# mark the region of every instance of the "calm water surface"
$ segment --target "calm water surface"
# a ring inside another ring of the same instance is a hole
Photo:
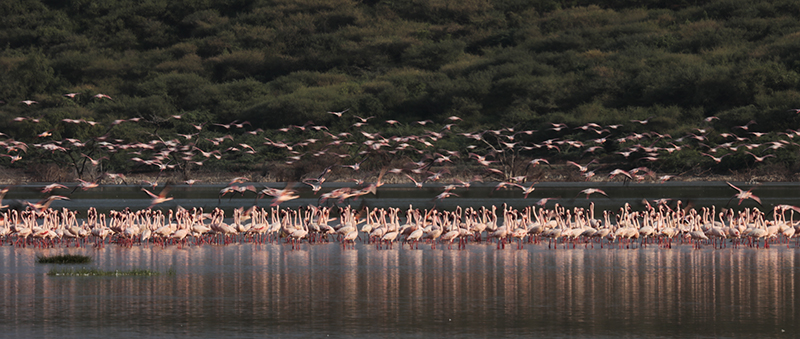
[[[405,207],[450,209],[460,207],[500,206],[505,203],[516,208],[532,205],[542,198],[556,198],[546,205],[550,209],[556,202],[568,208],[575,206],[585,207],[594,202],[598,210],[617,210],[627,202],[635,209],[644,209],[642,201],[662,198],[679,199],[696,207],[713,206],[726,206],[740,209],[746,207],[762,207],[749,199],[739,205],[737,200],[731,200],[736,191],[723,182],[667,182],[663,184],[608,182],[545,182],[535,184],[536,190],[525,200],[520,189],[495,189],[496,183],[477,183],[469,188],[459,188],[453,191],[460,196],[437,201],[433,198],[442,192],[443,183],[426,184],[422,190],[406,184],[387,184],[378,189],[378,194],[344,202],[355,206],[386,207]],[[64,207],[80,211],[94,206],[102,213],[112,209],[118,210],[128,207],[135,210],[147,208],[152,200],[137,185],[105,185],[87,191],[77,190],[70,196],[71,200],[53,202],[51,208],[58,209]],[[163,209],[182,207],[201,207],[207,210],[220,207],[229,211],[234,208],[256,204],[266,208],[271,202],[270,196],[258,200],[254,193],[248,191],[244,196],[228,194],[220,199],[219,192],[225,185],[172,185],[168,195],[175,199],[156,207]],[[753,193],[761,198],[763,207],[769,208],[779,204],[800,205],[800,183],[788,183],[736,184],[744,190],[753,188]],[[293,184],[301,198],[282,203],[280,207],[293,208],[319,203],[320,195],[340,187],[354,187],[353,183],[326,183],[326,187],[316,195],[305,184]],[[20,185],[13,188],[4,201],[25,201],[36,202],[46,196],[38,191],[45,185]],[[580,191],[586,188],[598,188],[604,190],[609,197],[596,194],[587,199]],[[286,183],[269,183],[270,187],[284,188]],[[259,191],[265,184],[253,183]],[[160,186],[152,191],[158,193],[164,188]],[[69,194],[67,190],[56,192],[60,194]],[[335,201],[331,200],[326,203],[331,206]]]
[[[770,249],[693,249],[687,245],[671,249],[568,249],[548,250],[546,246],[528,246],[523,250],[496,250],[494,245],[469,245],[466,250],[431,249],[425,244],[418,250],[401,249],[381,250],[360,243],[355,250],[343,250],[338,244],[304,245],[293,251],[290,246],[241,244],[228,246],[103,248],[38,250],[0,246],[0,334],[10,337],[70,338],[141,337],[358,337],[590,337],[799,337],[800,297],[798,293],[800,250],[777,245]],[[84,253],[95,258],[88,266],[106,269],[146,268],[164,272],[173,267],[177,274],[152,277],[53,277],[45,275],[54,265],[35,264],[36,256],[60,253]]]

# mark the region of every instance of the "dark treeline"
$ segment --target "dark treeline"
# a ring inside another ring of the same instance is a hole
[[[670,151],[652,166],[663,172],[700,172],[704,167],[720,174],[757,165],[736,148],[722,161],[710,161],[707,149],[725,143],[724,132],[744,136],[738,127],[753,121],[748,132],[767,132],[762,142],[787,139],[786,130],[800,127],[799,115],[789,109],[800,109],[800,2],[790,0],[644,1],[475,0],[401,1],[297,0],[149,1],[106,0],[40,1],[7,0],[0,2],[0,101],[0,130],[14,140],[30,144],[21,161],[2,160],[7,167],[44,170],[50,164],[74,169],[80,177],[88,159],[105,157],[102,171],[130,172],[154,167],[130,161],[131,155],[106,147],[108,142],[127,143],[176,140],[179,134],[197,133],[193,125],[206,123],[203,132],[189,148],[211,149],[210,138],[232,134],[237,141],[223,140],[220,151],[242,143],[256,147],[256,152],[208,160],[205,169],[249,170],[290,155],[286,149],[263,144],[265,138],[295,142],[322,134],[279,132],[287,126],[326,126],[334,134],[352,129],[352,115],[377,117],[362,130],[390,135],[410,135],[446,125],[450,116],[462,117],[449,138],[439,138],[431,151],[464,149],[469,138],[455,138],[456,132],[473,132],[505,127],[540,132],[517,137],[532,144],[552,139],[589,140],[599,137],[574,128],[588,123],[624,125],[604,136],[601,163],[622,163],[633,159],[614,154],[626,146],[608,140],[633,133],[657,131],[673,138],[650,138],[652,143],[678,144],[679,136],[694,135],[692,150]],[[797,147],[770,149],[765,146],[749,150],[758,155],[777,155],[757,164],[795,173],[798,166]],[[546,155],[553,161],[582,161],[584,149],[537,154],[542,148],[514,151],[530,158]],[[33,146],[74,138],[62,151]],[[175,156],[171,162],[188,175],[187,163]],[[243,129],[219,127],[233,121],[250,123]],[[358,158],[359,144],[338,151]],[[570,129],[558,132],[549,129],[552,123],[566,123]],[[349,120],[326,113],[348,109]],[[436,127],[413,125],[412,121],[431,120]],[[138,123],[112,124],[115,120],[138,118]],[[62,119],[81,119],[100,123],[65,123]],[[389,119],[399,120],[398,126],[382,124]],[[630,122],[649,118],[647,126]],[[113,100],[94,97],[99,93],[109,95]]]

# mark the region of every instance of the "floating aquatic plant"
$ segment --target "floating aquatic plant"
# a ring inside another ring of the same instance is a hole
[[[69,254],[64,255],[44,256],[37,256],[37,263],[44,264],[84,264],[89,263],[93,260],[90,256]]]

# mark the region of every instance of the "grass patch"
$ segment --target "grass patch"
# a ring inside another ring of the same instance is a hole
[[[68,254],[66,255],[42,256],[37,256],[37,263],[44,264],[84,264],[89,263],[93,260],[91,257],[83,255],[74,255]]]
[[[112,270],[108,271],[95,268],[88,268],[84,267],[79,269],[70,268],[52,269],[46,274],[50,276],[111,276],[115,277],[126,276],[157,276],[161,274],[160,272],[151,270],[134,268],[130,270]]]

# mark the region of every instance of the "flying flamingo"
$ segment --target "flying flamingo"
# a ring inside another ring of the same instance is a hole
[[[365,124],[368,123],[368,120],[374,118],[375,118],[375,116],[371,116],[366,118],[363,118],[359,116],[353,116],[360,120],[360,122]]]
[[[249,181],[250,179],[246,177],[235,177],[237,178],[233,178],[228,184],[228,186],[230,186],[236,183],[244,183]]]
[[[441,200],[447,198],[451,196],[460,196],[457,194],[447,191],[441,193],[434,198],[434,200]]]
[[[173,197],[166,197],[166,196],[170,189],[170,187],[166,187],[158,194],[160,195],[156,195],[148,190],[144,188],[140,189],[146,193],[146,194],[152,198],[151,205],[146,209],[150,209],[154,206],[168,201],[173,200]]]
[[[766,158],[771,157],[775,157],[775,155],[773,154],[768,154],[762,157],[759,157],[752,153],[748,151],[745,151],[745,153],[750,155],[753,156],[756,162],[763,162]]]
[[[5,156],[10,158],[12,164],[16,162],[17,161],[22,160],[22,156],[18,155],[0,154],[0,156]]]
[[[54,184],[50,184],[44,187],[43,188],[40,192],[45,193],[49,193],[54,190],[57,189],[68,189],[68,187],[64,185],[57,183],[52,183]]]
[[[716,163],[720,163],[724,157],[725,157],[731,154],[729,153],[724,155],[720,157],[715,157],[712,155],[705,153],[701,153],[703,152],[699,153],[704,156],[707,156],[713,159]]]
[[[410,174],[402,173],[407,177],[413,182],[417,188],[422,188],[425,181],[419,182],[409,175]]]
[[[761,206],[761,202],[760,198],[752,194],[751,192],[753,188],[749,189],[750,190],[745,191],[735,186],[729,182],[726,182],[728,185],[738,191],[738,193],[734,195],[731,199],[736,198],[740,199],[738,204],[741,205],[742,201],[746,199],[751,199],[755,201]]]
[[[523,190],[524,195],[523,199],[527,199],[528,195],[534,191],[535,189],[534,185],[537,183],[532,183],[530,186],[526,187],[522,185],[518,184],[515,185],[519,187]]]
[[[581,191],[580,194],[586,194],[586,198],[588,199],[591,194],[598,193],[608,197],[608,195],[602,190],[595,188],[588,188]]]
[[[52,195],[47,198],[36,203],[34,203],[26,202],[29,206],[35,210],[39,211],[43,211],[48,209],[51,203],[55,200],[71,200],[67,197],[58,195]]]
[[[584,173],[588,171],[588,166],[593,163],[597,162],[597,159],[593,159],[592,161],[585,165],[581,165],[577,163],[571,161],[567,161],[566,163],[578,167],[579,171],[582,173]]]
[[[638,123],[642,125],[648,124],[650,119],[653,117],[651,116],[644,120],[640,120],[632,119],[629,121],[633,122]]]
[[[364,159],[357,163],[352,165],[339,165],[342,167],[347,167],[353,169],[354,171],[358,171],[359,170],[361,165],[367,158],[365,157]]]
[[[93,164],[91,165],[97,166],[99,165],[102,159],[108,159],[107,155],[97,159],[94,159],[89,156],[85,154],[81,153],[81,156],[89,159],[89,161]]]
[[[301,182],[310,186],[315,195],[320,191],[322,187],[321,184],[318,179],[312,178],[307,178],[309,179],[305,179]]]
[[[528,168],[532,166],[535,167],[540,163],[544,163],[549,165],[549,161],[543,158],[538,158],[530,161],[526,167],[526,168],[525,172],[527,172]]]
[[[536,206],[537,205],[544,207],[547,203],[547,202],[551,200],[555,200],[559,198],[543,198],[536,202]]]
[[[0,190],[0,208],[5,208],[9,206],[5,205],[2,205],[2,201],[5,197],[5,195],[9,192],[10,188],[11,187],[5,187],[1,189]]]
[[[628,172],[621,169],[616,169],[611,172],[610,173],[609,179],[613,179],[614,177],[618,175],[622,175],[626,177],[630,180],[633,180],[632,175]]]
[[[747,123],[747,124],[740,126],[735,126],[732,128],[736,128],[741,129],[746,131],[748,130],[750,125],[754,124],[758,124],[753,120],[752,120]]]
[[[99,184],[96,182],[98,181],[90,182],[80,179],[76,179],[80,182],[79,183],[73,190],[70,194],[74,193],[78,188],[80,188],[85,191],[90,189],[93,188],[99,187]]]
[[[548,129],[551,130],[558,132],[564,129],[568,128],[569,127],[565,124],[561,123],[551,123],[552,126],[554,126]]]
[[[289,183],[285,188],[281,190],[270,188],[265,189],[260,192],[260,196],[267,195],[273,196],[274,198],[271,204],[272,207],[278,206],[280,203],[291,200],[299,198],[295,191],[290,188],[294,184]]]
[[[50,129],[50,130],[43,132],[37,135],[37,137],[42,138],[48,137],[53,135],[53,133],[50,133],[55,129]]]
[[[219,203],[221,203],[221,197],[229,193],[233,193],[237,192],[238,186],[229,186],[224,188],[223,188],[219,191],[218,202]],[[232,195],[231,198],[232,200]]]

